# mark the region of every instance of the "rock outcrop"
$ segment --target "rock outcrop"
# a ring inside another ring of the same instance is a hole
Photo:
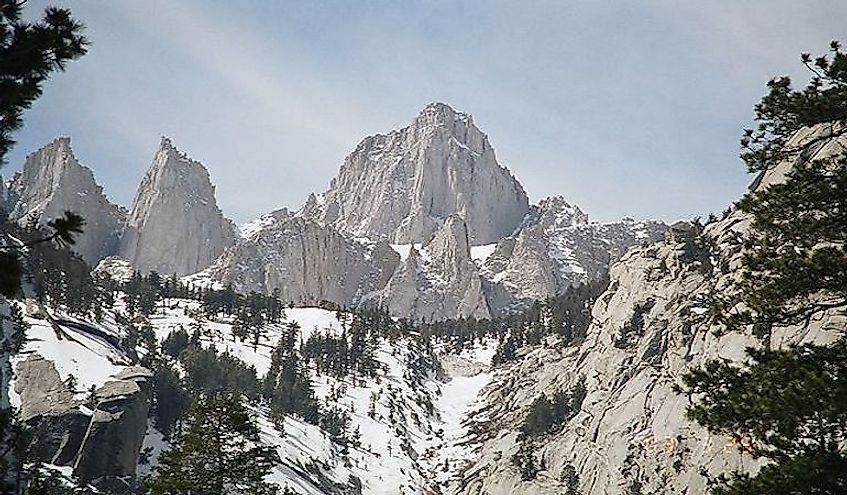
[[[97,275],[108,276],[118,283],[125,283],[129,281],[134,274],[135,270],[131,263],[127,260],[116,256],[109,256],[98,263],[92,271],[92,275]]]
[[[329,301],[346,306],[354,306],[367,294],[384,286],[401,259],[386,242],[365,243],[343,236],[332,228],[301,217],[293,217],[284,209],[263,217],[256,229],[247,237],[225,251],[222,255],[203,275],[226,284],[231,282],[236,290],[245,292],[253,290],[269,293],[278,290],[282,300],[299,304],[312,304]]]
[[[149,382],[153,372],[145,368],[134,366],[125,369],[95,391],[96,403],[74,464],[74,472],[81,480],[93,482],[104,487],[122,488],[117,478],[135,476],[141,448],[147,429],[147,419],[152,391]]]
[[[33,428],[33,440],[30,446],[30,454],[33,459],[59,466],[71,466],[79,479],[104,487],[126,488],[120,485],[135,476],[140,448],[146,431],[151,389],[148,383],[153,374],[143,367],[127,367],[95,391],[96,403],[87,405],[76,399],[66,383],[62,381],[54,363],[36,354],[32,354],[18,364],[15,371],[15,390],[20,398],[20,418]]]
[[[585,341],[569,348],[553,343],[523,350],[521,359],[499,371],[483,396],[482,413],[472,420],[472,436],[463,441],[478,453],[455,476],[447,493],[464,494],[502,493],[557,494],[565,492],[564,472],[577,474],[580,493],[600,494],[637,493],[673,494],[706,492],[705,471],[714,475],[743,466],[746,471],[755,470],[758,462],[741,453],[733,439],[711,434],[685,417],[688,397],[673,391],[685,372],[714,358],[741,359],[747,346],[778,348],[796,343],[830,343],[847,327],[847,316],[833,312],[821,313],[803,326],[775,327],[764,335],[751,328],[726,333],[709,322],[709,305],[715,296],[733,291],[740,269],[750,219],[736,210],[723,219],[708,224],[701,232],[679,225],[682,236],[671,235],[665,240],[631,249],[611,269],[611,285],[593,306],[592,321]],[[559,432],[536,439],[533,451],[544,467],[533,481],[522,481],[510,459],[517,452],[519,427],[531,404],[537,397],[571,389],[584,377],[587,393],[580,410]],[[792,164],[784,163],[759,179],[757,188],[778,181]],[[839,147],[831,141],[805,158],[817,158]],[[801,132],[792,145],[810,136]]]
[[[156,271],[163,274],[187,275],[208,267],[227,247],[233,245],[237,236],[234,224],[224,216],[217,205],[212,184],[208,172],[204,166],[176,149],[167,138],[163,138],[151,165],[138,189],[122,240],[119,254],[141,272]]]
[[[475,126],[472,116],[457,112],[443,103],[433,103],[426,107],[409,127],[365,138],[345,160],[337,177],[332,180],[329,190],[320,197],[310,197],[301,213],[351,236],[384,239],[397,244],[428,242],[448,217],[457,214],[465,220],[472,245],[491,243],[512,233],[529,209],[527,196],[522,187],[506,168],[499,165],[486,135]]]
[[[470,254],[468,227],[459,215],[452,215],[446,219],[442,228],[438,230],[432,240],[419,251],[414,245],[410,246],[409,254],[401,266],[376,297],[382,306],[387,307],[391,313],[414,319],[431,321],[462,317],[489,318],[490,314],[482,289],[481,278]]]
[[[553,296],[573,285],[605,276],[611,263],[615,262],[633,245],[652,242],[662,238],[666,229],[664,223],[653,221],[638,222],[628,218],[612,223],[590,223],[587,215],[579,207],[570,205],[560,195],[543,200],[528,214],[515,234],[499,241],[491,255],[486,258],[481,270],[489,306],[499,315],[520,308],[529,302]]]
[[[79,236],[73,248],[90,264],[95,264],[101,259],[115,252],[126,215],[122,208],[110,202],[103,192],[103,188],[97,183],[91,170],[81,164],[75,157],[71,148],[70,138],[63,137],[55,140],[27,157],[21,171],[12,179],[6,203],[10,208],[10,219],[24,225],[34,219],[42,225],[52,219],[61,217],[66,209],[75,212],[85,219],[84,233]]]

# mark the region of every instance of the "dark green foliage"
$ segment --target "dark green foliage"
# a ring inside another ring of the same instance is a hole
[[[643,303],[636,304],[633,309],[633,313],[630,318],[619,331],[617,337],[614,342],[615,347],[621,348],[625,348],[632,344],[636,337],[644,336],[645,315],[651,311],[656,301],[650,298]]]
[[[42,85],[54,71],[63,71],[66,63],[85,54],[87,42],[81,33],[83,28],[82,24],[72,18],[69,10],[50,7],[45,10],[42,19],[32,23],[22,19],[22,7],[24,3],[16,0],[0,0],[0,167],[4,166],[6,156],[14,144],[12,134],[21,128],[23,112],[30,107],[42,93]],[[0,294],[7,297],[15,296],[20,289],[20,279],[23,272],[19,256],[22,247],[5,238],[0,247]],[[60,243],[73,244],[74,234],[81,232],[83,218],[67,211],[64,217],[47,223],[54,230],[51,235],[36,242],[55,240]],[[3,230],[7,230],[8,220],[4,217],[0,223],[5,224]]]
[[[747,349],[751,361],[743,368],[720,360],[710,361],[703,368],[695,369],[683,378],[689,394],[701,395],[701,399],[689,408],[689,417],[716,432],[741,437],[750,436],[753,440],[748,449],[752,455],[780,462],[799,456],[814,454],[838,453],[842,442],[847,441],[847,338],[842,338],[830,346],[806,345],[783,350]]]
[[[187,376],[186,381],[187,387],[196,394],[240,393],[251,399],[258,398],[260,390],[260,384],[257,378],[255,369],[242,361],[226,353],[219,354],[212,348],[191,347],[183,352],[180,359],[186,371]]]
[[[753,234],[749,240],[740,287],[743,299],[750,311],[744,314],[732,314],[736,319],[730,323],[758,322],[769,325],[776,323],[801,323],[823,309],[847,306],[847,212],[844,195],[847,190],[847,153],[834,158],[797,164],[788,174],[785,182],[748,195],[739,204],[740,208],[753,216]]]
[[[492,362],[499,364],[515,360],[517,350],[526,345],[539,345],[547,335],[558,335],[567,346],[584,338],[591,321],[591,308],[596,299],[608,286],[608,279],[604,277],[599,280],[569,288],[562,293],[542,301],[538,301],[524,311],[493,322],[493,333],[500,336],[500,342]]]
[[[585,381],[583,376],[570,392],[559,391],[550,398],[543,396],[537,398],[530,407],[521,427],[521,438],[533,438],[558,431],[565,424],[579,412],[586,394]]]
[[[535,454],[533,442],[520,442],[518,451],[512,456],[511,461],[513,465],[517,468],[523,481],[529,481],[535,479],[540,469],[539,462]]]
[[[41,86],[53,72],[64,70],[66,63],[85,54],[87,42],[82,35],[83,25],[72,18],[69,9],[47,8],[42,19],[36,22],[28,22],[22,19],[22,2],[15,0],[0,0],[0,164],[13,145],[12,133],[21,128],[23,111],[29,108],[42,93]]]
[[[729,476],[722,476],[710,483],[711,493],[718,495],[761,495],[784,494],[808,494],[835,495],[847,493],[847,456],[831,453],[810,453],[797,456],[783,462],[765,465],[756,476],[737,472],[733,473]]]
[[[65,211],[62,217],[50,220],[45,224],[54,232],[46,237],[35,242],[39,243],[53,241],[60,247],[68,247],[75,244],[75,236],[83,233],[83,228],[85,221],[81,216],[69,211]]]
[[[24,465],[27,460],[28,447],[31,437],[31,432],[20,420],[15,410],[10,408],[0,410],[0,494],[18,494],[26,476]]]
[[[24,491],[24,495],[74,495],[83,493],[83,491],[78,489],[67,487],[65,483],[55,472],[51,471],[44,473],[37,464],[30,470],[31,473]]]
[[[576,468],[572,464],[568,464],[563,467],[560,479],[565,488],[564,495],[581,495],[579,491],[579,476]]]
[[[315,363],[318,372],[338,378],[343,378],[351,373],[361,376],[375,376],[378,366],[373,356],[373,341],[362,338],[360,334],[355,334],[351,337],[360,337],[354,341],[346,332],[336,336],[329,331],[313,333],[303,345],[302,350],[304,357]]]
[[[566,346],[583,339],[591,320],[590,312],[594,301],[608,287],[608,278],[603,278],[566,289],[563,293],[542,301],[537,301],[524,310],[494,320],[479,320],[472,318],[461,318],[454,320],[415,323],[406,321],[391,322],[386,312],[381,313],[388,319],[368,326],[380,329],[380,334],[391,340],[397,336],[419,333],[423,341],[448,343],[448,349],[458,352],[491,337],[498,340],[498,347],[493,360],[496,365],[514,360],[518,349],[528,345],[539,345],[546,336],[559,336]]]
[[[183,386],[177,372],[168,364],[161,361],[154,369],[154,375],[152,379],[152,397],[150,415],[153,419],[155,427],[168,438],[178,431],[179,424],[192,403],[193,397]]]
[[[3,233],[13,235],[24,241],[19,243],[7,238],[4,245],[0,245],[0,290],[7,298],[16,295],[20,288],[20,279],[24,270],[19,257],[25,248],[29,251],[29,261],[33,266],[30,271],[37,275],[46,269],[61,269],[60,273],[51,275],[54,280],[60,280],[66,285],[61,288],[67,292],[79,289],[88,290],[86,279],[79,272],[89,267],[77,256],[68,254],[68,248],[75,243],[75,236],[83,232],[84,220],[76,214],[66,211],[63,218],[56,219],[46,222],[49,230],[37,228],[38,219],[34,218],[32,223],[24,232],[4,218],[2,228]],[[60,266],[50,266],[49,261],[59,261],[64,263]],[[73,283],[77,284],[70,287],[66,286]],[[90,281],[90,274],[85,274]],[[49,262],[45,268],[44,261]]]
[[[802,54],[801,61],[813,73],[812,78],[803,90],[793,90],[791,79],[786,76],[775,78],[768,82],[768,93],[755,108],[757,128],[745,130],[741,143],[743,151],[741,156],[751,171],[761,171],[772,167],[780,161],[796,157],[806,146],[795,147],[786,145],[792,134],[799,129],[823,123],[840,124],[841,128],[833,127],[815,142],[846,132],[843,124],[847,124],[847,58],[838,42],[832,41],[829,55],[820,56],[813,61],[809,54]]]
[[[26,342],[26,333],[30,326],[26,321],[19,306],[14,304],[10,304],[10,320],[12,324],[12,328],[11,335],[7,336],[7,341],[11,346],[10,348],[0,350],[0,352],[11,352],[12,354],[16,354],[22,350]]]
[[[113,294],[106,286],[107,282],[101,278],[95,279],[91,274],[91,268],[75,253],[69,250],[67,246],[58,246],[51,243],[43,243],[30,241],[45,238],[45,232],[38,230],[20,233],[20,237],[30,244],[27,260],[29,265],[29,276],[38,299],[63,308],[70,313],[85,317],[92,317],[99,322],[105,310],[111,307],[114,301]]]
[[[211,318],[221,315],[241,317],[244,323],[251,325],[258,321],[263,322],[278,323],[282,317],[283,304],[279,298],[279,292],[275,291],[270,295],[266,295],[252,291],[246,295],[239,294],[229,285],[223,290],[209,290],[204,292],[201,297],[202,306],[206,314]]]
[[[187,348],[189,344],[189,334],[181,325],[179,328],[173,331],[165,338],[161,344],[162,351],[173,358],[178,358],[183,350]]]
[[[522,480],[526,481],[534,479],[539,471],[545,469],[543,461],[540,463],[535,454],[535,440],[539,437],[557,432],[580,411],[587,392],[584,377],[581,377],[570,392],[559,391],[550,398],[544,396],[538,397],[532,404],[523,422],[518,436],[519,450],[511,458],[512,463],[520,472]],[[562,472],[562,481],[568,487],[578,487],[578,477],[574,471]],[[568,493],[577,493],[575,488]]]
[[[314,424],[318,422],[319,412],[317,403],[307,370],[294,347],[294,340],[299,332],[299,327],[293,324],[288,326],[281,339],[271,356],[271,366],[263,384],[263,394],[269,404],[272,413],[278,421],[285,414],[296,414],[306,421]]]
[[[192,408],[187,420],[187,427],[174,448],[161,456],[153,478],[148,485],[149,493],[156,495],[177,495],[243,493],[262,495],[279,493],[278,487],[263,480],[280,460],[274,448],[256,445],[259,439],[259,430],[250,417],[250,413],[241,403],[238,395],[227,395],[216,398],[201,396]]]
[[[746,148],[742,156],[751,170],[764,171],[787,159],[795,165],[783,182],[750,193],[738,203],[740,209],[752,216],[752,233],[746,247],[738,293],[714,307],[719,319],[734,329],[749,323],[758,334],[767,338],[772,326],[804,323],[823,311],[847,307],[847,228],[844,193],[847,182],[847,155],[843,152],[822,160],[808,161],[808,153],[817,144],[844,133],[847,122],[847,59],[836,42],[832,44],[831,60],[824,56],[813,61],[804,53],[802,61],[815,75],[803,91],[793,91],[788,77],[771,80],[769,93],[756,108],[759,130],[746,132],[741,144]],[[736,471],[713,480],[711,492],[721,494],[847,494],[847,337],[843,336],[830,346],[806,345],[777,349],[747,349],[748,361],[743,367],[715,359],[683,376],[685,391],[697,399],[688,411],[689,417],[714,432],[732,436],[743,452],[770,460],[755,476]],[[819,136],[789,147],[788,140],[796,130],[828,122]],[[728,311],[740,301],[747,309],[742,312]]]
[[[231,315],[236,311],[239,296],[234,290],[230,284],[224,290],[211,290],[204,292],[201,299],[203,308],[207,315],[211,317],[217,316],[220,313]]]
[[[131,278],[127,282],[123,284],[124,301],[129,314],[151,315],[155,311],[159,296],[159,285],[160,279],[154,272],[146,277],[142,276],[139,272],[135,272]]]
[[[22,275],[22,268],[19,256],[17,252],[4,251],[0,250],[0,294],[6,297],[13,297],[20,291],[20,283]]]
[[[321,412],[320,419],[318,425],[329,434],[332,441],[346,448],[350,440],[350,425],[351,419],[349,413],[337,406],[325,407]]]

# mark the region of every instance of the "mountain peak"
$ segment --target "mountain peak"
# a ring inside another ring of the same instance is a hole
[[[71,137],[67,136],[60,136],[55,138],[52,142],[47,145],[49,147],[54,147],[60,149],[65,149],[71,151]]]
[[[215,189],[205,166],[174,147],[170,139],[163,137],[152,163],[138,189],[122,241],[121,256],[129,260],[138,270],[145,272],[154,270],[161,273],[186,275],[204,269],[227,247],[235,243],[236,229],[233,223],[224,217],[216,202]],[[173,232],[183,232],[183,236],[175,236]]]
[[[469,125],[473,125],[473,117],[469,114],[457,111],[447,104],[442,102],[433,102],[426,105],[421,111],[415,120],[415,124],[438,123],[451,123],[455,121],[459,121]]]
[[[153,164],[150,168],[157,168],[168,167],[176,169],[195,169],[195,171],[204,174],[208,177],[208,171],[204,165],[200,162],[191,158],[187,153],[180,150],[175,146],[170,138],[163,136],[161,140],[155,156]]]
[[[174,149],[171,138],[170,138],[166,136],[162,135],[160,141],[159,149],[161,150]]]
[[[35,152],[28,155],[20,172],[16,174],[10,185],[8,204],[11,219],[24,224],[34,218],[42,224],[63,214],[65,210],[75,211],[86,219],[85,231],[74,246],[74,250],[90,263],[95,263],[112,250],[125,214],[121,208],[111,203],[103,193],[102,187],[96,182],[93,172],[77,160],[71,147],[71,138],[64,136],[55,139]]]
[[[323,205],[309,200],[302,213],[352,236],[386,240],[399,244],[427,242],[449,215],[459,214],[466,222],[471,244],[476,245],[490,243],[510,234],[529,210],[528,199],[521,185],[504,166],[499,165],[486,135],[476,127],[470,115],[456,111],[447,104],[437,102],[427,105],[410,125],[398,130],[365,138],[347,158],[325,194]]]

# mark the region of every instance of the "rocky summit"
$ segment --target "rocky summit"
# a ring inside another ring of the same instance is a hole
[[[21,170],[11,180],[6,203],[11,219],[23,225],[33,222],[43,225],[48,221],[62,216],[65,210],[72,210],[85,218],[85,230],[73,247],[88,263],[93,264],[116,250],[126,217],[126,210],[110,202],[97,182],[91,170],[80,163],[72,151],[70,138],[63,137],[55,140],[27,157]]]
[[[558,196],[531,206],[521,185],[508,170],[497,163],[493,148],[470,115],[456,111],[441,102],[425,107],[412,124],[403,129],[365,138],[347,158],[325,194],[311,195],[304,206],[294,214],[282,209],[250,224],[244,238],[195,279],[230,284],[245,290],[280,291],[287,300],[298,302],[327,300],[350,307],[384,306],[394,314],[416,319],[439,320],[461,317],[487,318],[517,311],[536,300],[551,297],[574,285],[600,278],[630,246],[663,238],[665,227],[662,222],[626,220],[612,223],[590,223],[588,215]],[[400,256],[388,252],[388,246]]]
[[[510,234],[529,211],[528,198],[523,188],[507,169],[499,164],[488,138],[475,124],[472,116],[456,111],[444,103],[434,103],[425,107],[411,125],[402,129],[365,138],[345,160],[338,174],[331,182],[330,187],[319,199],[312,197],[301,212],[350,236],[383,239],[396,244],[427,242],[451,214],[459,214],[466,223],[470,242],[475,245],[490,243]]]
[[[217,205],[208,172],[203,165],[176,149],[168,138],[163,138],[148,170],[137,191],[121,241],[119,254],[142,272],[155,271],[164,274],[188,275],[207,267],[227,247],[234,243],[236,235],[235,225],[224,217]]]

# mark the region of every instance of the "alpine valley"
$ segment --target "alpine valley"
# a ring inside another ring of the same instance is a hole
[[[713,358],[742,359],[745,347],[831,342],[847,322],[836,312],[822,314],[800,326],[776,327],[764,334],[751,326],[719,332],[709,315],[712,301],[734,289],[751,220],[730,206],[722,217],[674,223],[629,218],[601,224],[559,195],[531,204],[519,180],[498,162],[492,145],[470,116],[441,103],[431,103],[405,128],[364,138],[346,158],[325,192],[312,194],[299,209],[281,208],[238,227],[218,207],[208,170],[164,137],[130,207],[113,204],[63,136],[28,155],[20,171],[4,184],[0,201],[15,228],[3,233],[3,243],[21,242],[68,209],[85,218],[85,228],[70,252],[47,243],[28,247],[22,297],[1,300],[0,408],[15,407],[33,435],[27,453],[42,471],[81,493],[133,493],[173,443],[193,397],[210,392],[239,392],[260,430],[251,442],[273,448],[280,458],[268,479],[289,494],[704,494],[708,475],[759,465],[736,448],[737,439],[715,436],[685,417],[688,398],[675,387],[685,372]],[[792,144],[817,143],[801,160],[824,158],[844,145],[843,138],[823,139],[820,127],[795,134]],[[756,178],[752,190],[780,182],[795,163],[786,162]]]

